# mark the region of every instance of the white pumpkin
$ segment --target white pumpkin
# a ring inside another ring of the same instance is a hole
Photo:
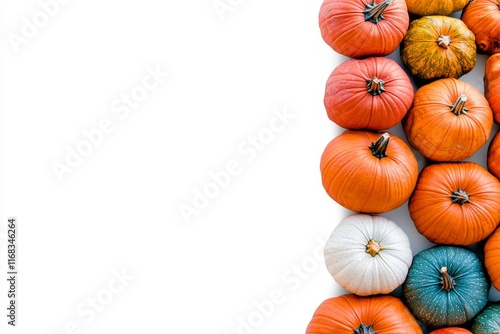
[[[408,236],[397,224],[383,217],[364,214],[354,214],[343,219],[334,230],[325,245],[324,251],[326,265],[328,270],[338,284],[350,292],[360,296],[390,293],[404,282],[413,259]]]

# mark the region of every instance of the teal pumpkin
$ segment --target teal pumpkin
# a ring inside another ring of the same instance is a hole
[[[438,245],[420,252],[414,258],[408,272],[407,278],[403,285],[403,293],[408,306],[415,316],[430,327],[440,327],[461,325],[470,320],[483,309],[487,302],[489,286],[485,273],[484,267],[475,253],[464,247]]]
[[[480,313],[477,316],[473,321],[472,330],[474,334],[485,334],[500,333],[500,303],[491,303]]]

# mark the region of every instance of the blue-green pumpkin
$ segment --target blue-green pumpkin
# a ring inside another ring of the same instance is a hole
[[[500,303],[491,303],[482,311],[476,317],[473,322],[472,328],[473,334],[485,334],[500,333]]]
[[[407,277],[403,285],[403,293],[409,308],[419,320],[432,327],[441,327],[461,325],[470,320],[483,309],[487,302],[489,286],[485,273],[484,267],[475,253],[465,247],[438,245],[420,252],[414,257],[413,262],[409,269]]]

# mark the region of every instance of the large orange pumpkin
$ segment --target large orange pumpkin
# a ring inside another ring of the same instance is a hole
[[[415,94],[413,104],[403,121],[404,131],[409,143],[428,159],[436,161],[459,161],[470,157],[488,141],[493,124],[493,114],[485,97],[474,87],[466,82],[451,78],[447,78],[434,81],[419,88]]]
[[[500,228],[497,228],[489,237],[486,242],[484,248],[484,262],[489,276],[494,287],[498,290],[500,290]]]
[[[422,334],[422,330],[417,322],[406,306],[398,298],[388,295],[382,295],[367,297],[361,297],[351,294],[348,294],[328,299],[321,303],[315,312],[306,330],[306,334],[351,334],[355,333],[364,334]]]
[[[479,51],[490,54],[500,52],[500,0],[475,0],[469,2],[462,12],[461,19],[475,35],[477,47]]]
[[[408,67],[412,75],[419,79],[428,80],[451,77],[458,78],[469,72],[474,68],[476,61],[476,48],[474,35],[461,20],[452,17],[435,15],[437,16],[425,16],[419,19],[412,21],[406,34],[402,42],[400,52],[402,63]]]
[[[491,174],[492,173],[498,179],[500,179],[500,132],[497,132],[493,138],[488,148],[487,159],[487,167]]]
[[[336,67],[331,74],[326,84],[324,103],[329,118],[339,126],[349,129],[360,129],[383,130],[391,128],[400,122],[412,104],[414,93],[413,86],[407,74],[395,61],[385,57],[373,57],[360,60],[352,59],[345,62]]]
[[[459,162],[455,163],[441,163],[429,165],[423,168],[420,174],[414,191],[409,201],[408,207],[410,216],[414,223],[417,230],[431,242],[440,244],[469,245],[481,241],[494,231],[500,221],[500,181],[480,165],[473,162]]]
[[[500,53],[489,56],[487,60],[485,65],[484,78],[484,95],[488,101],[493,112],[494,120],[498,123],[500,123]]]
[[[333,139],[326,147],[321,157],[320,167],[323,185],[327,193],[339,204],[352,211],[366,213],[383,213],[401,206],[410,196],[414,188],[418,174],[418,164],[414,155],[406,143],[397,137],[388,133],[383,134],[367,131],[355,131],[347,130]]]
[[[405,0],[358,0],[347,0],[343,1],[329,0],[324,0],[320,8],[319,17],[319,23],[322,36],[325,42],[337,52],[348,57],[357,58],[368,56],[386,56],[397,49],[409,25],[409,17]]]

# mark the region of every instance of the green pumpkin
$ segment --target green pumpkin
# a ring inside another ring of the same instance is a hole
[[[472,327],[473,334],[485,334],[500,333],[500,303],[491,303],[480,313],[477,316],[474,320]]]
[[[403,285],[403,292],[407,305],[417,318],[431,327],[443,327],[460,325],[471,319],[484,308],[487,302],[489,286],[483,266],[476,254],[470,250],[463,247],[439,245],[422,251],[415,256],[408,272],[407,278]]]

